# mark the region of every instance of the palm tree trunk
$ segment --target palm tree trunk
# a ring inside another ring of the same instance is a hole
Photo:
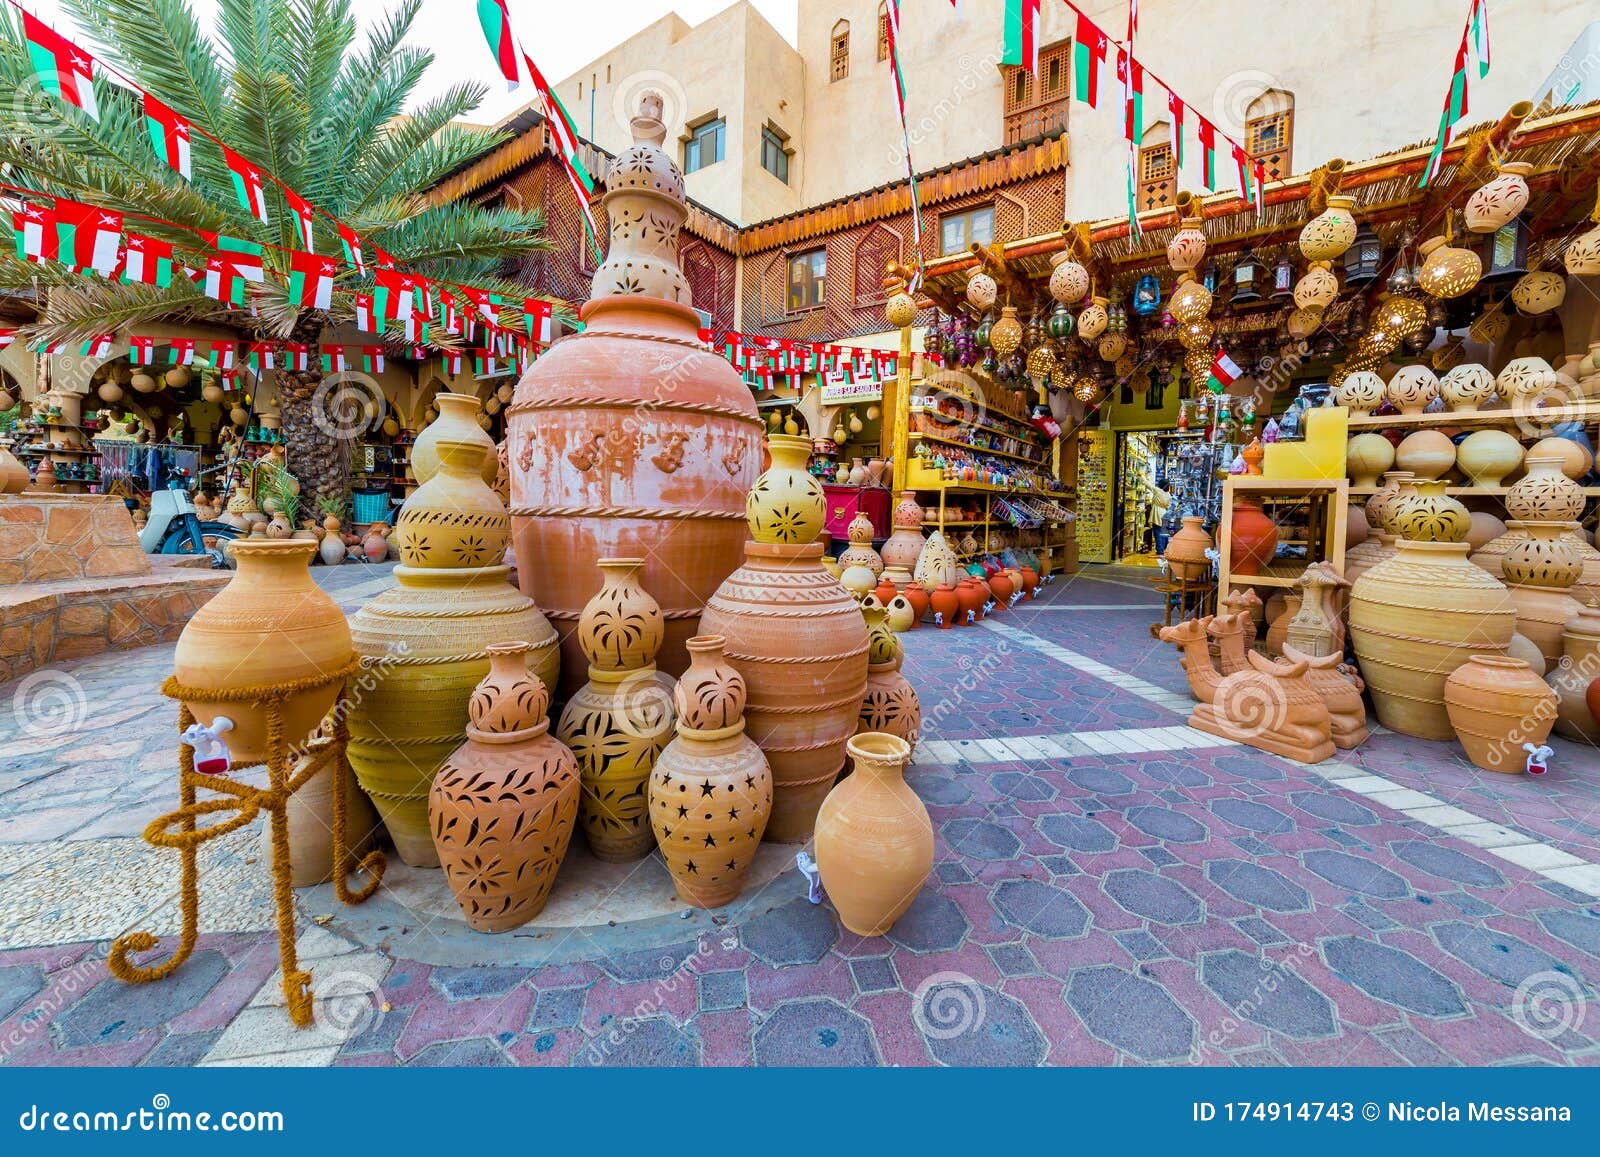
[[[297,323],[290,339],[308,345],[311,352],[308,371],[277,371],[277,390],[288,468],[307,492],[307,508],[315,512],[317,499],[345,497],[350,491],[352,447],[366,427],[360,422],[351,422],[335,392],[324,389],[318,347],[323,328],[322,314],[308,311]]]

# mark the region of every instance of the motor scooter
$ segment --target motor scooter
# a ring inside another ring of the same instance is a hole
[[[166,488],[152,492],[149,517],[139,536],[141,548],[147,553],[168,555],[201,554],[210,556],[212,569],[228,568],[233,564],[223,544],[240,536],[237,529],[224,523],[199,520],[188,487],[188,472],[178,472],[169,477]]]

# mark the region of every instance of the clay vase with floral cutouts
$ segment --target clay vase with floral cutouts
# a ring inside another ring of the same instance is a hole
[[[842,567],[863,566],[872,572],[875,578],[883,573],[885,564],[880,555],[871,545],[874,534],[874,528],[870,518],[863,512],[858,512],[848,525],[847,534],[850,544],[841,554],[838,560]]]
[[[718,636],[696,636],[689,640],[690,665],[673,690],[677,733],[657,759],[647,787],[650,825],[680,899],[694,907],[715,909],[736,898],[768,825],[773,807],[773,777],[765,755],[745,733],[746,683],[723,655],[724,640]]]
[[[1515,519],[1527,521],[1569,522],[1579,519],[1584,510],[1585,498],[1582,488],[1565,475],[1562,469],[1563,461],[1560,457],[1530,457],[1525,460],[1527,473],[1510,488],[1505,499],[1506,511]]]
[[[1439,395],[1439,383],[1432,370],[1422,364],[1401,367],[1390,379],[1386,392],[1388,400],[1404,415],[1419,414]]]
[[[1563,629],[1583,608],[1569,593],[1582,573],[1581,559],[1565,537],[1568,523],[1511,521],[1507,529],[1523,533],[1502,556],[1502,578],[1517,609],[1517,631],[1536,647],[1544,657],[1547,671],[1561,659]]]
[[[655,844],[647,813],[646,789],[653,766],[673,734],[672,678],[657,671],[654,661],[664,634],[661,608],[642,586],[643,559],[599,559],[602,583],[581,614],[576,634],[589,664],[589,680],[571,697],[561,714],[555,733],[577,758],[582,788],[579,822],[591,850],[599,860],[618,864],[646,856]]]
[[[893,530],[879,552],[885,567],[900,567],[914,572],[924,544],[922,533],[923,512],[916,500],[915,491],[907,490],[902,492],[900,499],[892,514]]]
[[[529,645],[524,642],[488,643],[490,672],[473,692],[468,705],[467,740],[448,757],[435,776],[429,794],[429,821],[441,868],[468,924],[479,932],[503,932],[524,924],[542,912],[573,835],[581,791],[577,764],[572,751],[549,734],[549,690],[528,668]]]
[[[877,732],[855,735],[847,745],[854,769],[828,796],[817,819],[815,857],[825,890],[846,928],[861,936],[883,936],[915,901],[934,863],[934,834],[925,805],[904,780],[904,770],[913,753],[909,744],[898,736]]]
[[[1470,761],[1483,770],[1509,774],[1522,773],[1526,764],[1523,743],[1543,744],[1555,721],[1558,702],[1555,692],[1523,661],[1502,655],[1475,655],[1449,675],[1445,685],[1445,700],[1449,719]]]
[[[875,600],[869,600],[862,606],[869,633],[869,661],[867,687],[858,716],[857,733],[880,731],[895,735],[905,740],[914,750],[920,736],[921,710],[916,691],[902,672],[903,648],[888,624],[885,609],[874,605]]]
[[[1416,541],[1439,542],[1464,542],[1471,525],[1470,514],[1462,503],[1446,493],[1446,483],[1438,479],[1418,479],[1412,489],[1403,493],[1389,507],[1390,524],[1399,537]]]
[[[602,557],[646,558],[643,583],[664,610],[665,634],[657,663],[667,673],[678,674],[688,662],[685,643],[706,600],[740,563],[746,497],[760,469],[763,423],[741,375],[702,342],[690,288],[679,262],[680,237],[689,213],[681,170],[663,147],[667,134],[659,94],[646,92],[630,125],[634,143],[618,152],[607,173],[603,200],[609,232],[606,258],[592,279],[589,301],[581,308],[584,330],[556,340],[524,373],[506,410],[509,482],[519,585],[561,626],[567,695],[583,681],[586,662],[574,628],[594,589],[595,563]]]

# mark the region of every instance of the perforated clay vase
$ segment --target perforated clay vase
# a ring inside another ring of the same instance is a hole
[[[542,912],[573,835],[580,795],[578,768],[572,752],[549,734],[548,689],[527,667],[529,648],[525,642],[488,644],[490,671],[470,697],[466,741],[449,756],[433,780],[429,800],[430,824],[441,867],[468,924],[480,932],[502,932],[524,924]]]
[[[912,572],[916,568],[924,543],[921,529],[924,513],[916,500],[915,491],[907,490],[902,493],[892,515],[893,530],[879,552],[885,567],[900,567]]]
[[[557,725],[557,737],[572,749],[578,761],[582,788],[579,822],[591,850],[598,860],[627,863],[647,855],[655,845],[647,810],[647,786],[654,764],[671,737],[674,721],[671,678],[660,673],[653,664],[664,634],[661,610],[642,585],[643,559],[599,559],[602,584],[580,616],[577,636],[589,664],[589,678],[567,703]]]
[[[853,737],[848,745],[854,772],[838,784],[825,800],[817,820],[815,857],[826,893],[846,928],[861,936],[884,936],[915,900],[933,866],[934,836],[928,813],[919,796],[904,782],[904,769],[912,754],[909,745],[899,737],[882,733],[866,733]]]
[[[677,734],[657,760],[648,787],[650,824],[680,898],[693,907],[716,908],[736,898],[770,820],[773,803],[773,776],[761,749],[745,734],[746,687],[740,674],[723,658],[723,638],[698,635],[689,641],[690,665],[674,689]]]
[[[904,739],[914,751],[920,735],[921,707],[915,690],[903,672],[903,650],[900,642],[887,623],[887,610],[872,598],[863,603],[863,615],[868,626],[869,642],[869,661],[867,686],[858,717],[857,732],[886,732]]]
[[[439,415],[419,433],[412,445],[409,457],[412,474],[419,483],[427,483],[439,469],[438,443],[442,440],[466,441],[482,447],[486,452],[479,468],[485,482],[494,484],[498,470],[498,462],[493,441],[477,422],[482,403],[475,395],[440,392],[432,401]]]

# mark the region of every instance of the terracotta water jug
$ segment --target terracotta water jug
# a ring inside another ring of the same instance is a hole
[[[451,567],[475,568],[501,563],[503,556],[503,545],[509,534],[509,520],[504,506],[482,478],[478,467],[485,453],[483,446],[463,439],[441,438],[435,443],[440,461],[434,475],[406,501],[391,537],[402,564],[422,568]]]
[[[1263,511],[1258,499],[1240,495],[1235,501],[1230,526],[1230,573],[1245,576],[1255,576],[1274,559],[1278,537],[1277,527]]]
[[[953,587],[948,584],[940,584],[928,598],[930,608],[940,629],[952,629],[956,626],[959,614],[959,599]]]
[[[1449,675],[1444,688],[1448,717],[1469,758],[1478,767],[1494,772],[1521,773],[1526,765],[1522,743],[1543,744],[1556,717],[1557,696],[1523,661],[1502,655],[1474,655]]]
[[[469,442],[482,448],[485,452],[477,468],[486,483],[494,484],[498,470],[498,462],[493,441],[477,422],[482,403],[475,395],[440,392],[433,400],[439,416],[419,433],[412,445],[409,458],[412,473],[419,483],[427,483],[439,469],[438,443],[443,439]]]
[[[608,256],[593,278],[590,300],[582,309],[585,331],[558,340],[525,373],[508,408],[508,453],[519,584],[561,624],[567,694],[581,684],[586,664],[574,627],[592,593],[593,566],[600,557],[644,557],[644,584],[665,611],[665,638],[658,662],[665,672],[680,673],[688,661],[684,646],[707,599],[740,563],[745,499],[760,467],[763,424],[740,374],[702,343],[687,281],[677,264],[680,231],[689,214],[681,171],[661,147],[666,135],[659,97],[647,93],[632,124],[634,142],[613,160],[603,197],[610,231]]]
[[[650,825],[680,898],[693,907],[716,908],[736,898],[769,822],[773,805],[773,775],[761,750],[745,733],[746,686],[742,677],[723,657],[724,640],[718,636],[697,636],[689,640],[690,667],[678,681],[673,694],[677,734],[656,761],[648,787]]]
[[[1000,570],[990,577],[989,582],[990,590],[994,597],[997,611],[1007,608],[1012,604],[1015,589],[1010,575],[1004,570]]]
[[[1400,541],[1395,553],[1358,577],[1350,593],[1349,632],[1380,722],[1394,731],[1429,739],[1450,739],[1455,733],[1444,707],[1444,682],[1453,671],[1475,654],[1504,654],[1516,625],[1516,609],[1504,585],[1468,561],[1466,543]]]
[[[985,594],[973,577],[967,576],[958,583],[955,590],[958,606],[956,618],[958,625],[971,625],[977,623],[987,599]]]
[[[1567,738],[1600,745],[1600,717],[1595,714],[1587,697],[1590,685],[1600,671],[1600,610],[1586,608],[1567,624],[1562,635],[1563,650],[1560,662],[1547,671],[1546,681],[1558,697],[1557,718],[1554,726],[1557,733]]]
[[[869,661],[867,686],[858,717],[857,732],[886,732],[905,740],[914,751],[920,734],[921,714],[920,703],[914,688],[902,672],[903,649],[894,632],[890,629],[887,610],[872,599],[862,604],[869,634]]]
[[[647,811],[647,783],[655,761],[673,735],[672,678],[657,671],[654,661],[665,632],[660,608],[640,583],[644,568],[642,559],[601,559],[598,564],[603,579],[601,588],[585,607],[576,632],[589,663],[589,680],[571,697],[561,715],[556,734],[577,756],[583,791],[578,819],[593,854],[606,862],[630,862],[650,853],[655,844]]]
[[[1183,516],[1181,527],[1169,540],[1163,555],[1173,578],[1186,581],[1201,581],[1210,575],[1211,563],[1204,553],[1214,546],[1211,536],[1205,531],[1203,518],[1198,516]]]
[[[817,819],[815,856],[826,892],[847,930],[863,936],[883,936],[914,902],[933,866],[934,837],[928,813],[920,798],[904,781],[904,767],[911,757],[911,746],[900,737],[883,733],[865,733],[852,738],[848,746],[854,772],[832,789]]]
[[[910,604],[913,615],[913,628],[921,623],[930,610],[930,595],[920,584],[913,582],[903,589],[901,595]]]
[[[323,676],[348,664],[353,656],[351,635],[339,606],[312,580],[308,567],[317,545],[312,540],[235,540],[228,549],[237,566],[229,583],[188,620],[174,652],[174,675],[185,688],[225,691],[258,686],[274,687]],[[264,761],[269,757],[266,708],[254,703],[222,703],[198,699],[184,701],[200,723],[208,725],[220,714],[234,723],[226,738],[234,764]],[[339,684],[294,692],[283,700],[283,736],[289,750],[304,745],[339,696]]]
[[[434,777],[429,796],[429,821],[441,868],[469,926],[481,932],[503,932],[523,924],[542,912],[573,834],[580,797],[578,769],[572,752],[549,734],[548,690],[528,666],[530,647],[523,641],[487,644],[490,670],[469,699],[467,741],[453,751]]]
[[[892,514],[893,531],[879,552],[884,563],[888,567],[901,567],[914,572],[925,541],[922,535],[923,512],[916,500],[915,491],[905,490]]]
[[[389,526],[383,523],[375,523],[370,526],[366,536],[362,542],[362,552],[370,562],[381,562],[387,559],[390,547],[388,542]]]

